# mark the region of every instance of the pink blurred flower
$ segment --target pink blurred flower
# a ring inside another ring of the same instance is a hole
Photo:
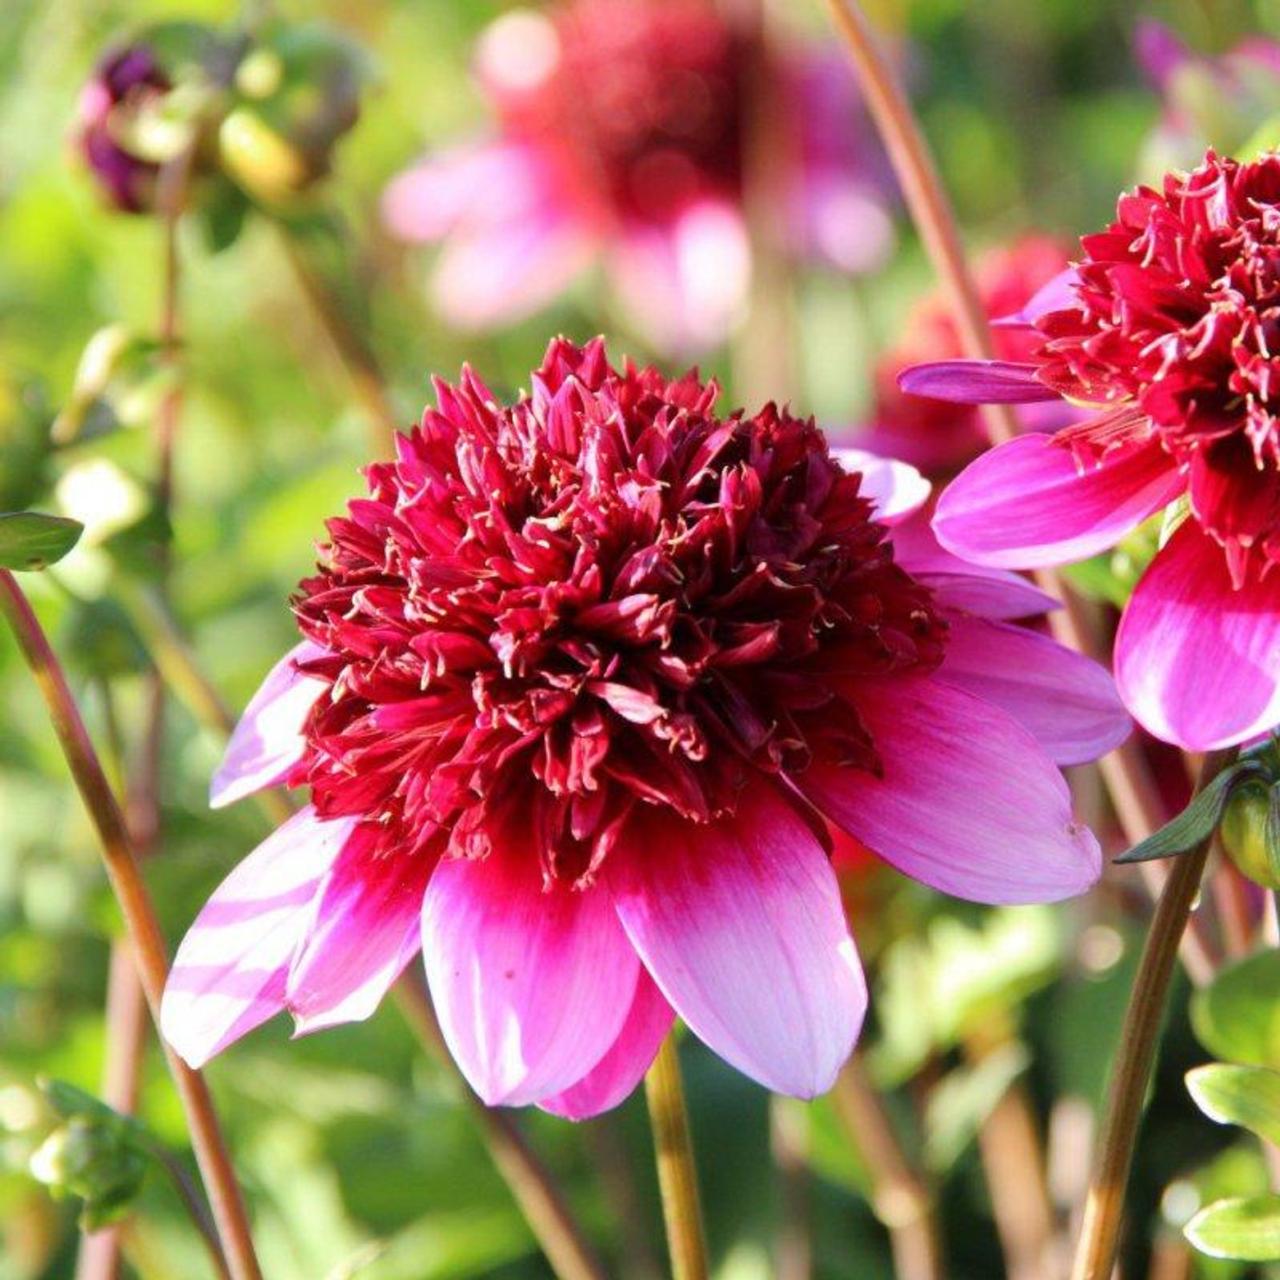
[[[1140,581],[1124,613],[1115,647],[1119,690],[1136,717],[1156,736],[1198,751],[1242,742],[1280,721],[1280,471],[1280,442],[1276,304],[1280,294],[1280,155],[1240,165],[1209,153],[1196,171],[1167,176],[1161,191],[1143,187],[1121,198],[1115,223],[1082,241],[1082,260],[1044,290],[1023,314],[1042,340],[1029,362],[947,362],[921,366],[902,375],[903,389],[968,403],[1067,400],[1102,412],[1053,436],[1034,433],[980,457],[942,496],[933,525],[942,543],[969,559],[1006,567],[1030,567],[1082,559],[1110,547],[1140,522],[1176,502],[1177,525]]]
[[[962,356],[963,349],[949,302],[936,290],[913,307],[902,327],[903,339],[883,355],[875,368],[873,405],[870,424],[856,432],[857,443],[876,453],[896,457],[934,474],[958,468],[982,450],[987,442],[977,407],[905,394],[898,386],[898,376],[910,365]],[[983,255],[974,273],[984,308],[993,321],[1017,314],[1041,287],[1060,273],[1068,248],[1052,236],[1031,234]],[[1004,360],[1027,360],[1039,344],[1039,336],[1022,326],[1006,326],[995,329],[997,353]],[[1025,425],[1030,429],[1055,429],[1077,416],[1067,405],[1030,405]]]
[[[412,242],[444,242],[435,270],[434,293],[446,318],[460,327],[483,328],[520,319],[554,299],[588,264],[601,259],[616,294],[650,341],[665,350],[697,349],[719,343],[746,306],[751,257],[744,210],[743,183],[751,115],[760,93],[765,52],[703,0],[565,0],[545,13],[516,9],[500,17],[480,39],[476,73],[497,117],[495,135],[425,159],[392,182],[383,201],[387,221],[394,233]],[[853,273],[882,262],[894,235],[885,203],[886,171],[863,118],[853,79],[837,55],[787,48],[766,65],[764,91],[780,99],[771,109],[782,128],[784,236],[791,250]]]
[[[920,503],[925,489],[913,469],[855,457],[844,471],[814,425],[770,404],[754,417],[715,414],[716,385],[608,363],[601,340],[580,348],[557,339],[524,399],[504,407],[469,369],[397,446],[396,460],[368,468],[369,495],[329,524],[330,544],[294,602],[305,640],[274,668],[237,729],[212,789],[215,805],[278,782],[311,787],[311,803],[247,858],[212,896],[179,949],[162,1008],[163,1032],[188,1062],[199,1064],[278,1011],[289,1008],[301,1033],[367,1016],[420,948],[444,1036],[466,1076],[487,1103],[534,1104],[576,1118],[614,1106],[636,1085],[677,1013],[718,1054],[771,1089],[806,1097],[825,1091],[859,1035],[867,993],[825,843],[830,820],[908,874],[946,892],[991,903],[1053,900],[1086,890],[1100,872],[1098,843],[1076,822],[1056,763],[1091,758],[1124,737],[1128,725],[1104,671],[1004,619],[1046,608],[1046,599],[1014,574],[965,567],[916,530],[898,563],[887,525]]]

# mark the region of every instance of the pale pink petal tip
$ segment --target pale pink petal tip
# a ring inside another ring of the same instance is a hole
[[[1037,365],[995,360],[949,360],[915,365],[898,375],[898,385],[903,392],[926,398],[967,404],[1028,403],[1058,400],[1060,396],[1037,378]]]
[[[1030,732],[1000,708],[935,678],[906,677],[859,684],[850,692],[881,754],[883,778],[850,769],[813,765],[799,778],[804,790],[831,820],[906,874],[953,897],[994,904],[1050,902],[1081,894],[1095,883],[1101,872],[1100,847],[1090,831],[1073,819],[1067,784]]]
[[[1274,573],[1261,581],[1250,577],[1240,589],[1233,587],[1223,550],[1190,519],[1177,530],[1139,582],[1122,618],[1116,642],[1116,674],[1121,694],[1139,721],[1155,736],[1196,752],[1237,745],[1280,723],[1280,581]]]
[[[896,524],[920,508],[928,499],[931,485],[915,467],[900,461],[884,458],[862,449],[846,447],[832,448],[833,456],[847,472],[856,472],[862,475],[860,495],[871,500],[875,507],[875,519],[887,524]]]
[[[310,710],[326,686],[324,682],[306,676],[297,670],[297,663],[323,656],[324,650],[307,640],[292,649],[273,667],[249,703],[231,737],[221,763],[210,782],[210,807],[222,808],[261,789],[278,784],[301,757],[303,750],[302,730]]]
[[[722,1058],[772,1091],[808,1098],[827,1092],[856,1042],[868,1002],[865,983],[830,862],[806,823],[770,786],[744,791],[735,817],[702,827],[647,813],[629,830],[609,873],[622,923],[662,993],[695,1034]]]
[[[320,882],[355,826],[351,819],[323,823],[309,806],[281,826],[231,872],[209,899],[179,947],[166,985],[161,1010],[161,1030],[166,1040],[189,1065],[196,1068],[283,1008],[289,961],[303,935]]]
[[[1114,546],[1130,530],[1178,496],[1185,483],[1156,439],[1115,448],[1097,465],[1080,467],[1071,450],[1045,435],[1025,435],[993,449],[973,462],[940,496],[932,525],[940,544],[966,560],[1004,568],[1030,568],[1081,560]]]
[[[543,1109],[571,1120],[583,1120],[610,1110],[625,1100],[641,1082],[674,1021],[674,1012],[645,970],[641,969],[626,1021],[617,1039],[598,1064],[579,1082],[564,1092],[541,1100],[539,1106]]]
[[[346,844],[318,890],[304,935],[290,965],[285,994],[286,1004],[295,1019],[296,1034],[307,1034],[334,1025],[362,1020],[373,1014],[388,990],[420,948],[420,908],[432,864],[424,857],[374,857],[375,843],[359,828]]]
[[[536,862],[522,848],[499,848],[482,860],[446,859],[436,866],[423,901],[422,942],[427,977],[443,1035],[461,1070],[480,1097],[490,1105],[525,1105],[558,1095],[579,1082],[601,1062],[622,1031],[637,982],[639,962],[617,920],[608,894],[598,887],[577,891],[559,882],[545,889]]]

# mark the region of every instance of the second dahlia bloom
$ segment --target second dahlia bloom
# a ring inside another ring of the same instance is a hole
[[[1094,415],[1051,436],[1036,433],[1003,445],[974,462],[939,499],[934,526],[942,543],[969,559],[1007,567],[1034,567],[1082,559],[1109,548],[1139,523],[1169,507],[1163,543],[1125,610],[1115,645],[1119,690],[1136,717],[1156,736],[1197,751],[1240,743],[1280,721],[1280,359],[1280,155],[1244,164],[1209,153],[1194,172],[1170,174],[1160,190],[1144,187],[1121,198],[1115,223],[1083,239],[1081,261],[1045,288],[1023,315],[1040,340],[1025,362],[947,362],[910,369],[901,380],[905,390],[966,402],[1065,401],[1094,408]]]
[[[601,260],[616,294],[649,341],[666,350],[698,349],[718,343],[746,305],[751,263],[745,207],[754,113],[767,111],[775,125],[784,248],[847,271],[861,272],[882,262],[892,240],[883,161],[863,115],[852,76],[839,57],[786,46],[766,52],[757,39],[731,25],[709,0],[563,0],[542,12],[519,8],[503,15],[480,37],[476,73],[497,120],[493,136],[425,159],[391,183],[383,206],[392,232],[411,242],[443,242],[433,289],[449,322],[472,329],[518,320],[554,299],[590,263]]]
[[[369,493],[332,522],[319,567],[294,599],[303,641],[272,670],[235,733],[212,793],[219,805],[276,782],[310,786],[311,803],[248,857],[214,894],[179,948],[161,1012],[164,1035],[193,1065],[286,1007],[302,1032],[367,1016],[420,949],[443,1034],[463,1071],[484,1100],[585,1116],[617,1104],[640,1080],[677,1013],[718,1054],[771,1089],[805,1097],[827,1090],[860,1031],[867,993],[828,854],[828,822],[850,833],[906,873],[947,892],[987,902],[1049,901],[1085,890],[1099,875],[1098,844],[1075,820],[1056,761],[1092,758],[1128,728],[1104,672],[1039,635],[999,621],[1043,608],[1043,597],[1014,575],[966,568],[926,541],[899,563],[886,524],[922,496],[910,468],[844,469],[814,425],[770,404],[754,416],[717,414],[715,385],[610,363],[599,340],[581,348],[554,341],[526,397],[504,406],[469,369],[368,477]]]

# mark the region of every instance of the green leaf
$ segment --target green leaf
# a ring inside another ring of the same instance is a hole
[[[1280,783],[1275,783],[1269,790],[1268,807],[1265,825],[1265,851],[1266,859],[1273,883],[1280,884]]]
[[[1194,1217],[1184,1229],[1185,1237],[1200,1251],[1212,1257],[1261,1262],[1280,1260],[1280,1195],[1273,1194],[1222,1200],[1208,1206]]]
[[[1211,1063],[1191,1070],[1186,1077],[1187,1088],[1202,1112],[1217,1123],[1237,1125],[1270,1142],[1280,1144],[1280,1072],[1260,1067],[1223,1063]]]
[[[1244,782],[1255,779],[1267,779],[1267,770],[1260,760],[1251,758],[1237,761],[1217,775],[1203,790],[1198,793],[1180,814],[1155,833],[1114,860],[1120,865],[1176,856],[1195,848],[1213,833],[1234,790]]]
[[[1267,950],[1246,958],[1221,972],[1212,984],[1193,995],[1190,1008],[1192,1024],[1197,1036],[1206,1049],[1217,1058],[1244,1064],[1280,1069],[1280,950]]]
[[[43,569],[60,560],[75,546],[83,531],[83,526],[77,521],[62,517],[32,512],[0,513],[0,567],[17,571],[34,571]]]

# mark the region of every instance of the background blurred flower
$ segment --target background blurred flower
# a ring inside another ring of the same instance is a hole
[[[617,1104],[639,1081],[676,1013],[721,1056],[771,1089],[807,1097],[826,1091],[857,1037],[867,996],[825,844],[825,816],[917,880],[962,897],[994,902],[1053,900],[1085,890],[1099,874],[1098,844],[1071,816],[1067,788],[1052,759],[1087,759],[1128,732],[1106,676],[1044,638],[999,621],[1038,593],[1014,576],[967,570],[934,546],[918,550],[929,588],[900,565],[872,503],[895,519],[923,496],[909,468],[876,465],[866,474],[842,471],[814,426],[767,405],[756,417],[714,415],[715,385],[608,365],[600,340],[580,349],[557,339],[533,379],[532,395],[505,409],[468,369],[458,389],[441,384],[418,433],[398,440],[396,461],[369,468],[370,495],[328,526],[332,543],[294,604],[306,640],[274,669],[233,739],[212,793],[219,804],[279,780],[310,785],[313,804],[266,840],[217,891],[180,948],[165,999],[164,1032],[186,1058],[199,1063],[286,1006],[303,1032],[367,1016],[421,945],[441,1027],[458,1062],[483,1099],[583,1116]]]
[[[946,362],[918,367],[902,376],[903,388],[966,402],[1067,400],[1105,411],[1054,436],[1030,435],[1002,446],[973,463],[940,498],[934,527],[943,543],[969,558],[995,565],[1029,567],[1085,558],[1112,545],[1143,520],[1176,502],[1162,545],[1126,607],[1116,642],[1116,670],[1122,695],[1139,720],[1156,735],[1198,751],[1246,741],[1280,718],[1280,507],[1280,445],[1273,314],[1280,246],[1280,155],[1244,165],[1209,154],[1193,173],[1168,175],[1161,191],[1143,188],[1121,198],[1115,223],[1082,240],[1082,261],[1042,295],[1026,316],[1042,339],[1029,362]]]
[[[875,370],[873,403],[869,423],[855,432],[857,443],[878,454],[900,458],[932,473],[946,472],[965,464],[988,443],[976,407],[907,394],[898,385],[898,377],[909,365],[961,356],[963,349],[947,300],[935,290],[911,308],[902,327],[902,338],[878,359]],[[1057,238],[1032,234],[987,251],[975,266],[975,277],[986,313],[993,321],[1016,315],[1040,288],[1060,273],[1069,248]],[[993,330],[998,356],[1006,360],[1028,359],[1042,339],[1024,326],[1004,325]],[[1020,416],[1028,429],[1052,430],[1076,417],[1069,405],[1059,404],[1025,406]]]
[[[589,262],[601,257],[614,290],[649,340],[664,350],[704,347],[718,343],[741,314],[747,299],[751,258],[745,204],[755,107],[768,100],[783,173],[777,177],[786,248],[849,272],[880,264],[892,243],[882,164],[865,125],[853,80],[839,58],[802,48],[761,48],[758,37],[732,25],[710,4],[649,0],[572,0],[543,13],[520,9],[503,15],[481,36],[476,71],[497,119],[496,136],[427,158],[391,184],[384,201],[391,230],[410,241],[444,241],[435,276],[435,298],[449,321],[479,329],[523,317],[556,297]]]

